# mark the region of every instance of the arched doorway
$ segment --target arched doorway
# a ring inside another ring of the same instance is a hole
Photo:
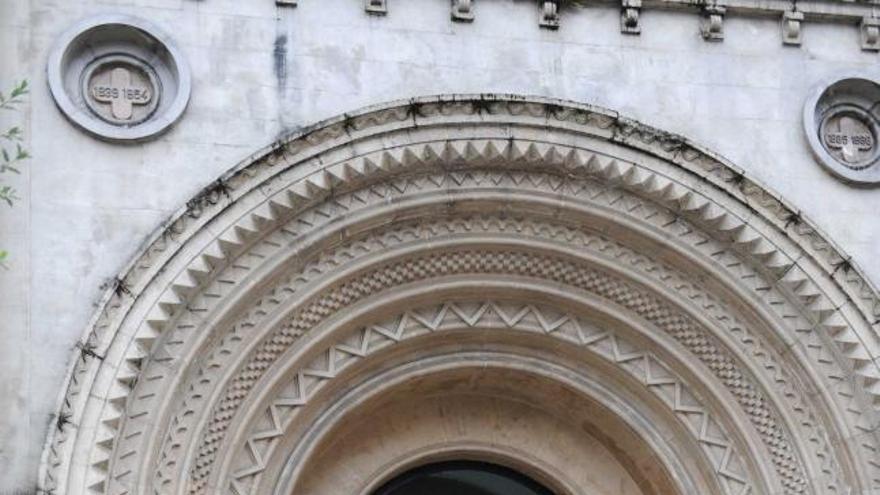
[[[536,481],[512,469],[490,463],[470,461],[449,461],[445,462],[429,464],[412,469],[390,480],[374,492],[377,495],[439,495],[451,493],[458,493],[464,495],[553,495],[553,492]]]
[[[411,100],[348,114],[292,136],[233,170],[191,201],[132,265],[97,317],[88,339],[101,359],[75,362],[60,411],[74,425],[51,434],[41,484],[62,493],[319,493],[336,480],[335,493],[368,493],[389,476],[425,463],[464,459],[508,465],[558,491],[608,493],[611,479],[627,493],[824,494],[880,489],[878,446],[877,293],[806,220],[733,166],[681,138],[649,128],[602,109],[552,100],[485,95]]]

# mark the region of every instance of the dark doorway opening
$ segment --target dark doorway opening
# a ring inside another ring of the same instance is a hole
[[[450,461],[424,465],[401,474],[386,483],[376,490],[372,495],[556,495],[551,490],[529,477],[515,470],[494,464],[475,461]]]

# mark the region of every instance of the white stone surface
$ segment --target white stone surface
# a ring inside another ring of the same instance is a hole
[[[861,70],[880,79],[876,53],[860,51],[858,30],[852,26],[806,23],[801,47],[782,46],[778,21],[727,17],[723,43],[706,43],[700,36],[698,15],[644,10],[641,37],[620,35],[618,8],[566,9],[558,32],[539,29],[535,4],[508,0],[480,1],[474,23],[451,23],[448,0],[391,0],[387,16],[367,16],[361,2],[352,0],[301,0],[296,8],[276,7],[272,0],[0,0],[0,86],[25,77],[33,84],[26,112],[1,117],[24,123],[33,157],[21,176],[13,177],[24,199],[12,210],[0,207],[0,248],[13,252],[8,270],[0,271],[0,332],[6,344],[0,350],[0,404],[7,414],[0,424],[0,491],[33,488],[42,445],[69,361],[106,283],[130,261],[149,234],[199,190],[248,155],[301,126],[371,104],[418,95],[498,92],[545,95],[601,105],[665,130],[680,133],[721,154],[775,190],[819,225],[876,283],[880,283],[879,189],[857,189],[838,182],[813,161],[801,126],[801,107],[813,84],[841,71]],[[55,38],[80,18],[110,12],[143,16],[171,34],[192,67],[193,91],[188,111],[173,129],[155,141],[129,146],[104,143],[87,135],[68,122],[54,105],[45,78],[46,61]]]

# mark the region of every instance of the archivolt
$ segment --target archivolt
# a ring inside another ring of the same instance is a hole
[[[268,431],[248,419],[264,407],[279,422],[271,397],[285,371],[324,348],[315,331],[372,299],[380,299],[403,286],[429,286],[454,277],[476,280],[541,280],[587,294],[633,315],[669,337],[681,369],[704,370],[705,413],[722,414],[732,450],[748,448],[757,461],[739,474],[726,471],[729,459],[712,461],[725,485],[750,473],[738,489],[775,493],[863,493],[880,488],[877,432],[880,374],[877,363],[880,298],[855,267],[801,216],[737,169],[679,137],[655,131],[605,110],[557,101],[482,96],[411,100],[340,117],[288,138],[234,170],[193,199],[138,258],[106,300],[82,344],[104,358],[75,360],[59,412],[59,429],[50,433],[42,469],[42,487],[64,493],[202,493],[226,490],[284,459],[269,458],[259,443],[284,434],[277,421]],[[325,362],[330,367],[368,349],[335,346]],[[246,469],[230,474],[221,465],[243,465]]]

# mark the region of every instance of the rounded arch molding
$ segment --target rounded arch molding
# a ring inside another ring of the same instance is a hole
[[[455,95],[394,102],[334,118],[283,139],[227,173],[195,197],[158,232],[109,291],[78,348],[43,455],[39,484],[48,492],[72,494],[258,493],[297,485],[288,458],[308,463],[307,435],[338,399],[355,393],[373,374],[405,369],[422,351],[416,343],[439,338],[444,344],[512,351],[521,337],[535,342],[527,347],[550,355],[571,353],[571,374],[582,364],[628,391],[619,397],[585,389],[582,396],[614,412],[635,405],[668,429],[651,432],[631,423],[636,450],[651,453],[667,470],[654,485],[646,474],[645,493],[686,492],[694,487],[734,494],[872,494],[880,489],[880,296],[856,265],[795,209],[733,165],[684,138],[648,127],[605,109],[557,100],[501,95]]]

